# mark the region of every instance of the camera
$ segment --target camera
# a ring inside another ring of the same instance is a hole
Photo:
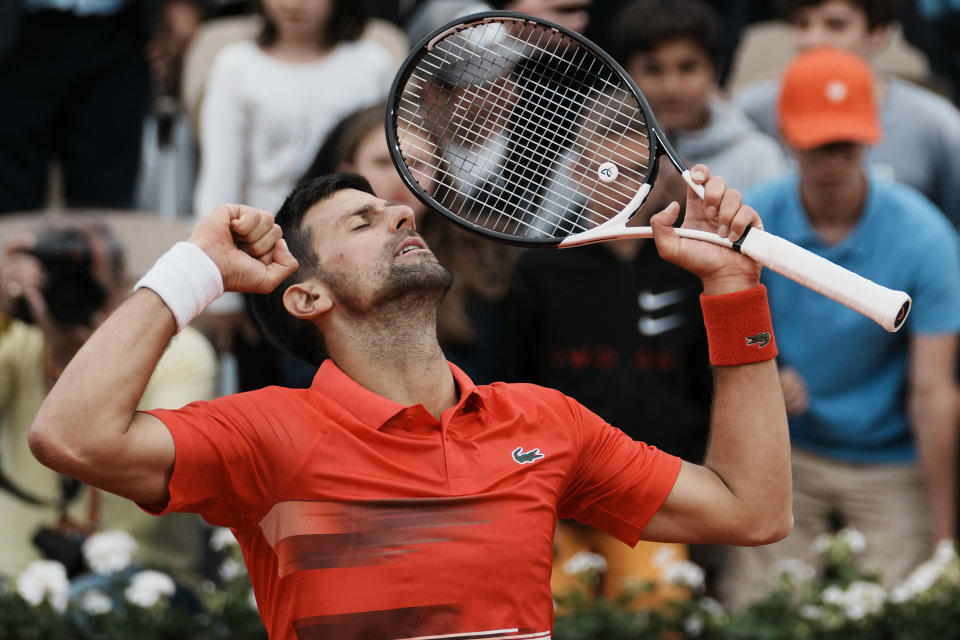
[[[108,298],[108,290],[94,275],[94,249],[86,232],[76,229],[56,229],[42,233],[34,246],[22,251],[35,257],[41,264],[45,274],[45,283],[42,293],[50,315],[54,321],[63,326],[90,326],[94,314],[105,306]],[[17,302],[13,315],[26,322],[36,323],[26,302],[21,298]]]

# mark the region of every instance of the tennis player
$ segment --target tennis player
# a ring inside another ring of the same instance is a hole
[[[130,299],[109,318],[70,363],[40,409],[29,440],[36,457],[52,468],[135,501],[153,513],[192,511],[235,532],[246,558],[260,613],[272,639],[550,638],[554,608],[549,587],[556,518],[575,518],[611,533],[629,545],[643,539],[758,545],[784,538],[792,526],[788,433],[767,303],[757,263],[727,248],[679,238],[671,229],[680,207],[674,202],[651,220],[661,255],[702,277],[703,309],[716,371],[712,437],[705,465],[691,464],[632,439],[558,391],[525,384],[475,385],[445,358],[436,341],[435,314],[451,279],[414,229],[412,209],[376,198],[363,177],[336,173],[304,183],[290,195],[274,220],[269,213],[238,205],[221,205],[199,223],[187,242],[177,244],[147,273]],[[254,292],[254,307],[268,335],[308,360],[324,345],[329,354],[310,389],[268,388],[166,411],[134,411],[152,370],[172,337],[224,290]],[[707,188],[705,201],[689,193],[685,219],[698,227],[737,235],[761,221],[736,193],[698,164],[692,174]]]

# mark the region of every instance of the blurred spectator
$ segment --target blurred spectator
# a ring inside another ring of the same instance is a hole
[[[745,189],[786,172],[787,163],[779,143],[759,130],[738,107],[720,96],[719,75],[726,64],[724,26],[716,12],[703,0],[635,0],[626,4],[612,23],[611,51],[637,84],[679,155],[690,165],[702,162],[734,188]],[[626,377],[634,391],[614,397],[621,406],[603,417],[622,428],[624,424],[633,437],[690,460],[699,461],[706,449],[708,393],[702,385],[708,382],[705,346],[698,300],[701,283],[659,258],[651,241],[631,240],[590,250],[606,257],[607,275],[593,274],[595,278],[622,280],[621,271],[632,266],[634,286],[619,286],[610,303],[631,311],[627,314],[594,308],[596,315],[623,326],[607,336],[617,336],[613,348],[624,355],[630,353],[640,339],[650,348],[658,348],[687,363],[679,368],[690,380],[659,372],[656,384]],[[684,285],[673,291],[682,293],[687,304],[666,308],[684,323],[659,334],[644,335],[644,325],[653,326],[655,314],[637,317],[656,296],[671,282]],[[723,547],[712,546],[690,547],[690,558],[706,570],[708,587],[712,588],[722,569]],[[677,404],[696,407],[693,418],[668,409],[667,397]],[[661,181],[666,172],[676,174],[669,161],[662,160]],[[673,385],[678,397],[664,394],[661,387]],[[680,202],[683,185],[671,193]],[[562,262],[572,261],[565,255],[555,257]],[[684,335],[688,343],[678,342],[678,335]],[[663,197],[660,205],[665,206],[669,200]]]
[[[774,177],[786,169],[786,163],[778,143],[757,129],[738,107],[719,97],[718,74],[724,63],[723,26],[714,10],[702,0],[637,0],[626,5],[614,22],[611,52],[628,72],[648,100],[659,123],[665,130],[676,151],[689,164],[702,163],[709,166],[713,175],[720,175],[734,188],[745,189],[760,181]]]
[[[437,328],[439,341],[446,357],[460,367],[477,383],[492,383],[497,367],[496,354],[491,345],[499,338],[499,319],[495,304],[505,295],[517,253],[515,248],[481,238],[461,229],[438,214],[430,212],[405,185],[391,160],[384,129],[385,104],[379,104],[346,117],[335,127],[322,146],[304,179],[339,171],[353,171],[367,178],[378,197],[411,206],[415,213],[417,226],[439,261],[452,271],[454,281],[438,311]],[[416,133],[407,131],[401,145],[407,155],[427,154],[432,142],[414,137]],[[429,172],[429,165],[424,163],[422,171]]]
[[[360,37],[367,20],[362,2],[354,0],[262,0],[263,27],[256,41],[246,40],[225,46],[217,55],[209,75],[199,121],[201,161],[194,201],[194,213],[201,217],[223,202],[238,202],[269,211],[277,211],[290,190],[309,165],[324,138],[339,119],[358,108],[381,100],[389,89],[395,65],[389,53],[378,44]],[[243,314],[241,297],[226,295],[209,308],[205,315],[220,351],[237,355],[240,390],[280,383],[299,387],[303,381],[283,379],[287,367],[266,344]]]
[[[44,208],[50,188],[50,166],[54,160],[61,168],[63,199],[68,207],[131,208],[140,152],[141,129],[151,96],[151,65],[154,76],[162,82],[174,74],[175,63],[199,20],[200,6],[191,0],[6,0],[0,17],[0,86],[5,90],[0,112],[0,213]]]
[[[195,577],[204,551],[205,530],[199,518],[190,514],[154,518],[128,500],[91,488],[42,466],[30,452],[27,441],[29,427],[50,386],[99,323],[127,296],[130,288],[125,269],[124,251],[106,224],[96,218],[73,214],[66,219],[46,219],[36,232],[6,239],[0,271],[0,465],[5,488],[0,490],[0,574],[15,575],[29,562],[44,555],[62,561],[73,574],[84,569],[78,545],[84,536],[96,530],[123,529],[139,542],[137,561],[169,567],[178,577]],[[213,398],[217,366],[212,348],[199,332],[188,327],[171,343],[149,383],[140,408],[177,408],[191,401]]]
[[[318,151],[310,167],[303,176],[304,180],[339,171],[349,171],[360,174],[367,179],[377,196],[395,203],[409,206],[414,210],[418,226],[422,223],[427,210],[424,204],[407,188],[394,165],[387,145],[385,127],[386,104],[382,102],[369,107],[355,111],[342,119],[333,127]]]
[[[375,43],[358,39],[367,20],[361,3],[354,0],[307,0],[290,4],[279,0],[263,0],[264,25],[256,41],[244,41],[226,46],[217,56],[209,76],[200,118],[201,162],[194,207],[196,215],[204,215],[222,202],[239,202],[269,211],[276,211],[301,174],[308,167],[322,140],[340,117],[383,98],[390,86],[394,64],[388,53]]]
[[[875,76],[875,90],[880,107],[881,139],[869,150],[868,161],[874,173],[914,187],[935,203],[956,226],[960,226],[960,126],[960,114],[950,102],[941,96],[899,78]],[[822,45],[839,47],[869,60],[888,43],[891,25],[897,17],[897,0],[783,0],[784,14],[796,26],[797,44],[801,50]],[[776,109],[780,82],[763,82],[737,92],[735,100],[761,129],[771,135],[779,136]]]
[[[706,449],[711,382],[706,340],[699,308],[700,280],[660,258],[653,241],[630,239],[562,250],[528,250],[521,255],[502,309],[503,325],[498,354],[501,380],[530,382],[555,388],[590,405],[596,413],[632,437],[694,462],[701,463]],[[655,559],[665,554],[674,560],[687,557],[685,546],[641,541],[633,549],[606,533],[572,521],[560,521],[557,531],[557,552],[552,581],[553,592],[559,597],[584,586],[563,571],[564,562],[584,551],[605,556],[607,568],[602,581],[592,587],[609,598],[621,595],[629,584],[658,583],[657,597],[680,596],[667,588]],[[664,174],[636,219],[644,225],[651,214],[670,201],[660,196],[664,184],[673,176],[681,184],[678,174]]]
[[[960,106],[960,40],[956,37],[960,30],[960,0],[904,0],[902,4],[901,17],[905,39],[918,48],[926,55],[932,70],[938,79],[946,82],[954,103]]]
[[[406,11],[405,29],[413,46],[435,29],[452,20],[473,13],[492,10],[505,10],[523,13],[544,19],[581,33],[586,29],[589,19],[589,10],[592,0],[422,0]]]
[[[880,139],[880,129],[871,70],[859,56],[839,49],[819,48],[801,53],[787,69],[778,110],[784,137],[797,155],[798,173],[764,185],[746,194],[745,201],[764,214],[764,228],[885,286],[906,291],[914,300],[911,313],[901,333],[888,333],[867,318],[772,272],[764,271],[780,353],[779,362],[793,449],[794,530],[784,541],[766,547],[730,549],[732,562],[723,575],[725,598],[731,606],[741,606],[757,594],[766,573],[779,559],[794,558],[813,563],[815,539],[838,525],[855,528],[865,536],[864,569],[878,572],[889,588],[932,554],[935,540],[954,539],[956,422],[953,375],[960,316],[960,257],[956,233],[938,210],[912,188],[871,175],[865,168],[866,148]]]

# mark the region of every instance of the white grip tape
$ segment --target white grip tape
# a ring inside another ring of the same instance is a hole
[[[147,288],[153,290],[163,301],[175,317],[178,333],[212,302],[221,296],[224,291],[223,279],[219,269],[213,260],[198,246],[189,242],[178,242],[159,258],[146,274],[137,283],[133,289]]]
[[[741,252],[768,268],[849,307],[873,320],[890,332],[898,330],[905,320],[912,300],[906,293],[884,287],[777,236],[768,233],[756,228],[751,228],[740,246]]]

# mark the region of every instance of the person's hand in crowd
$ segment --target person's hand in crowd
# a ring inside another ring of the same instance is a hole
[[[9,316],[14,314],[17,306],[23,303],[27,296],[39,295],[44,281],[43,269],[39,261],[27,252],[35,244],[36,238],[32,233],[24,232],[12,236],[4,243],[2,251],[3,255],[0,261],[0,312]]]
[[[787,414],[795,416],[803,414],[807,410],[809,403],[809,398],[804,380],[796,370],[790,367],[781,367],[779,370],[780,378]]]
[[[183,55],[189,43],[197,31],[202,17],[202,12],[198,3],[192,0],[169,0],[164,6],[161,13],[159,23],[147,45],[146,54],[155,85],[164,89],[165,93],[176,93],[180,67]]]
[[[105,312],[93,314],[91,326],[62,326],[51,317],[43,292],[46,277],[40,260],[29,253],[29,249],[34,246],[36,239],[33,234],[25,232],[9,240],[4,247],[2,264],[0,268],[0,309],[4,314],[19,316],[26,312],[31,322],[41,329],[44,337],[44,363],[47,380],[51,384],[55,382],[67,364],[96,328],[105,318]]]
[[[588,8],[593,0],[514,0],[505,4],[504,9],[523,13],[544,19],[577,32],[582,32],[587,26],[589,19]]]

